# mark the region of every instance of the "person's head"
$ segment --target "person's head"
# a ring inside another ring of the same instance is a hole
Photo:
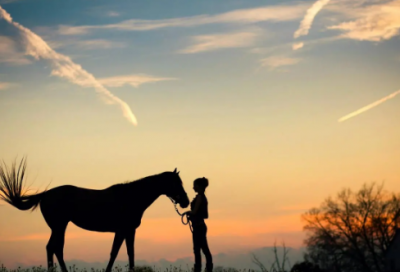
[[[197,178],[195,181],[194,179],[193,188],[195,192],[204,193],[206,188],[207,188],[209,183],[207,178],[203,177],[201,178]]]

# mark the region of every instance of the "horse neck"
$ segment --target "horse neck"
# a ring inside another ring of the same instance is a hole
[[[141,201],[139,205],[146,209],[159,197],[164,194],[165,194],[166,188],[166,184],[164,180],[163,179],[162,175],[155,175],[157,176],[152,176],[145,179],[146,180],[138,181],[141,183],[131,187],[131,189],[135,192],[133,193],[139,194],[139,199],[140,197]]]

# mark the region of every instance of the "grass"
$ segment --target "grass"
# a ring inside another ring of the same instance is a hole
[[[187,269],[183,269],[180,267],[172,267],[168,268],[163,271],[149,266],[135,266],[135,272],[191,272],[194,270],[188,266]],[[29,268],[23,268],[19,267],[16,269],[8,269],[1,263],[0,272],[48,272],[48,269],[42,266],[37,266],[39,267],[34,266]],[[256,272],[252,269],[239,269],[219,267],[218,266],[214,268],[213,272]],[[89,270],[85,269],[79,269],[74,265],[68,267],[68,272],[104,272],[106,268],[102,269],[96,269],[92,268]],[[118,265],[113,267],[112,272],[124,272],[128,271],[128,264],[124,268]],[[56,263],[54,269],[53,267],[53,272],[61,272]]]

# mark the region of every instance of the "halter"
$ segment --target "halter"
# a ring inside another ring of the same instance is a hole
[[[176,206],[178,204],[170,197],[168,197],[172,202],[174,205],[174,207],[176,211],[181,217],[182,224],[187,225],[189,224],[190,229],[193,234],[193,229],[190,221],[188,217],[188,214],[186,213],[181,214],[178,210]],[[184,221],[184,216],[186,216],[186,224]]]

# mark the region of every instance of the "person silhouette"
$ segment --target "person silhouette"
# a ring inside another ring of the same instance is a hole
[[[188,216],[188,219],[192,222],[193,234],[192,233],[193,241],[193,247],[195,259],[194,268],[194,272],[200,272],[202,267],[201,262],[201,249],[206,257],[206,272],[212,272],[213,268],[213,261],[211,253],[208,244],[206,236],[207,232],[207,227],[205,223],[204,219],[208,219],[208,201],[205,195],[205,190],[208,186],[209,183],[207,178],[203,177],[204,178],[197,178],[193,183],[193,188],[197,195],[190,204],[191,211],[186,212]]]

